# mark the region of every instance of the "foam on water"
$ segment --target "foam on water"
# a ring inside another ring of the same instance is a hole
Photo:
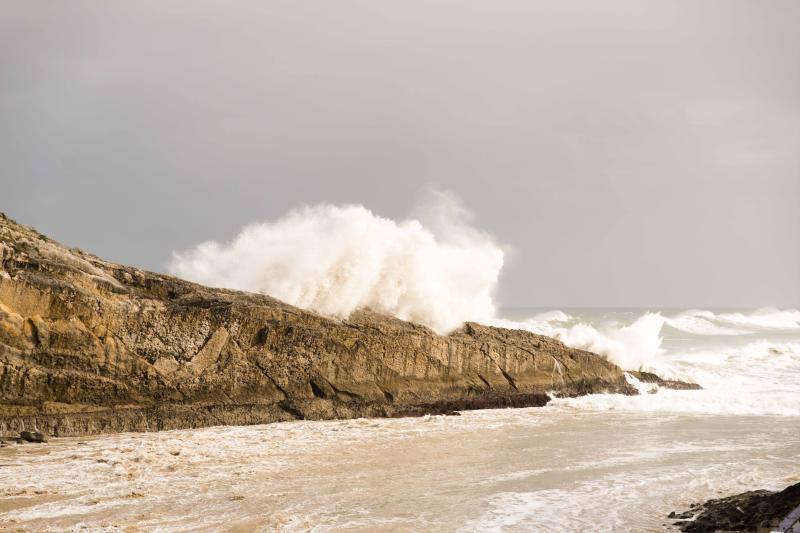
[[[746,335],[751,331],[723,326],[715,322],[716,316],[711,311],[693,310],[678,314],[676,317],[666,319],[665,324],[674,329],[688,333],[698,335]]]
[[[661,348],[660,332],[665,321],[659,313],[645,313],[629,325],[608,324],[601,327],[580,321],[563,312],[555,312],[543,313],[522,321],[516,321],[505,319],[493,319],[490,324],[500,327],[528,330],[532,332],[557,338],[569,346],[587,350],[603,355],[623,368],[633,370],[648,367],[653,363]]]
[[[179,531],[210,529],[305,531],[372,530],[383,528],[435,531],[535,530],[659,530],[667,512],[716,495],[754,488],[777,488],[799,475],[800,439],[795,426],[761,417],[716,417],[566,409],[558,407],[465,412],[462,416],[318,422],[304,421],[261,426],[212,428],[143,434],[124,434],[84,439],[61,439],[45,445],[29,444],[0,449],[0,528],[33,530],[118,529],[134,524],[148,531]]]
[[[639,396],[597,395],[555,401],[554,405],[586,409],[614,409],[643,411],[800,416],[800,313],[796,310],[761,309],[749,312],[715,312],[703,310],[692,310],[675,313],[596,311],[553,311],[532,313],[529,318],[499,319],[493,321],[494,325],[527,330],[561,339],[567,345],[600,353],[627,370],[652,370],[663,377],[699,383],[703,391],[680,391],[664,390],[649,394],[657,388],[648,384],[637,384],[643,393]]]
[[[554,400],[545,408],[465,412],[459,417],[433,416],[388,420],[303,421],[269,425],[118,435],[87,439],[64,439],[44,445],[23,445],[0,449],[0,528],[117,529],[132,523],[153,531],[181,531],[225,528],[268,531],[316,531],[388,529],[442,531],[614,530],[661,531],[667,513],[713,497],[759,488],[777,489],[800,479],[800,336],[790,322],[781,321],[794,312],[590,312],[571,310],[532,313],[502,324],[553,334],[569,342],[607,349],[609,357],[636,353],[635,345],[651,351],[647,367],[665,377],[700,382],[703,391],[662,390],[629,376],[639,396],[604,394]],[[735,336],[712,328],[677,328],[686,316],[701,317],[714,325],[749,331]],[[782,320],[764,329],[766,313]]]

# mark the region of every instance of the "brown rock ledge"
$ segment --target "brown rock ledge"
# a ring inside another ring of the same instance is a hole
[[[18,435],[22,430],[36,430],[56,436],[264,423],[296,419],[326,419],[371,416],[408,416],[476,408],[545,405],[548,393],[565,396],[604,392],[636,394],[620,368],[594,353],[570,348],[554,339],[526,332],[469,324],[447,336],[438,336],[428,328],[363,310],[343,322],[301,310],[264,295],[209,288],[171,277],[108,262],[77,249],[69,249],[0,214],[0,436]]]

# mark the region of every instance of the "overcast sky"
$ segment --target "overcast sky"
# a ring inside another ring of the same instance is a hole
[[[407,216],[426,185],[454,191],[476,215],[477,223],[516,250],[503,275],[498,299],[505,305],[558,306],[800,306],[800,1],[481,1],[302,1],[200,2],[0,1],[0,210],[64,243],[125,263],[164,272],[172,252],[206,239],[229,240],[245,223],[272,219],[307,202],[360,203],[389,218]]]

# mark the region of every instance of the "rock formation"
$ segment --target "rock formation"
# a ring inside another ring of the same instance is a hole
[[[780,491],[756,490],[719,499],[713,499],[701,504],[693,505],[691,510],[681,513],[672,513],[667,517],[681,519],[674,523],[685,533],[712,533],[718,531],[795,531],[800,529],[800,482]]]
[[[263,423],[294,419],[324,419],[369,416],[400,416],[485,407],[543,405],[549,398],[544,394],[573,395],[601,392],[636,394],[620,368],[594,353],[569,348],[553,338],[470,323],[448,336],[439,336],[425,327],[362,310],[342,322],[293,307],[265,295],[209,288],[171,277],[108,262],[77,249],[69,249],[0,214],[0,436],[35,430],[55,436],[200,427],[210,425]]]

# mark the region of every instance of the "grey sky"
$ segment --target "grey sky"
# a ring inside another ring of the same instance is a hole
[[[184,249],[200,240],[231,238],[245,222],[273,219],[304,202],[362,203],[379,214],[396,218],[407,215],[426,185],[452,190],[476,213],[477,223],[517,250],[503,276],[499,298],[504,305],[573,306],[798,306],[800,295],[800,1],[772,1],[429,1],[103,2],[19,1],[2,1],[0,21],[0,210],[60,240],[117,261],[163,271],[173,249]]]

